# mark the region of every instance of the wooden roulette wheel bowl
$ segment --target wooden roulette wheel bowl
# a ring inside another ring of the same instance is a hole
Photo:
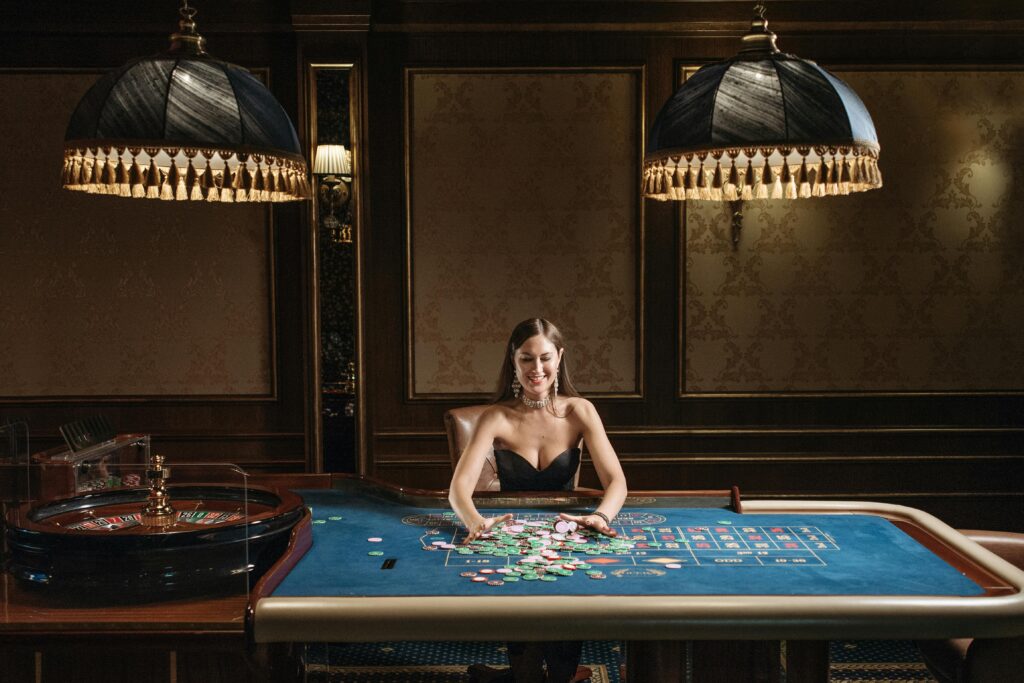
[[[259,487],[184,484],[165,487],[173,510],[158,520],[142,512],[151,490],[143,488],[105,490],[53,500],[45,503],[24,503],[8,512],[6,535],[8,551],[7,571],[24,585],[86,602],[139,601],[239,592],[252,585],[287,549],[292,529],[308,514],[301,497],[294,493]]]

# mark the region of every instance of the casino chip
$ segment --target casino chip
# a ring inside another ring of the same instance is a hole
[[[559,519],[554,526],[554,530],[559,534],[565,534],[575,532],[578,527],[577,522]]]

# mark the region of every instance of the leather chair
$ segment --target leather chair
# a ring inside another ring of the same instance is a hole
[[[481,416],[490,405],[479,405],[451,409],[444,414],[444,420],[448,439],[449,451],[453,473],[462,454],[474,432]],[[500,484],[493,446],[485,457],[485,462],[474,490],[481,491],[500,491]],[[579,475],[578,467],[573,482],[573,488],[578,487]],[[577,446],[582,448],[582,438]]]
[[[1021,679],[1024,660],[1024,637],[1001,639],[962,638],[943,640],[918,641],[917,646],[928,669],[942,683],[1002,683]],[[1017,567],[1024,569],[1024,534],[1008,532],[975,530],[959,530],[966,536]]]

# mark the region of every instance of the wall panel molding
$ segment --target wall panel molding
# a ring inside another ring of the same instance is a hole
[[[729,206],[690,201],[683,208],[678,270],[681,300],[678,397],[870,396],[1024,395],[1024,344],[1015,327],[1024,305],[1024,270],[1017,257],[1023,244],[1012,218],[1023,201],[1012,185],[1012,170],[1024,162],[1024,157],[1011,132],[1023,125],[1024,71],[1021,67],[844,66],[833,70],[853,85],[871,111],[882,143],[881,165],[886,184],[881,190],[821,201],[745,201],[743,231],[738,250],[729,244]]]
[[[414,400],[481,399],[491,392],[509,330],[520,320],[538,315],[551,319],[566,333],[573,380],[590,395],[640,398],[643,393],[644,306],[643,207],[635,182],[643,133],[644,68],[626,67],[464,68],[406,68],[406,205],[407,397]]]
[[[64,131],[74,105],[101,73],[78,69],[0,70],[3,88],[20,107],[0,111],[0,126],[13,146],[8,152],[22,162],[0,166],[0,184],[7,189],[0,198],[0,213],[6,217],[0,245],[5,264],[0,278],[0,401],[7,403],[54,401],[69,405],[116,400],[276,400],[276,301],[272,211],[264,206],[224,207],[187,202],[135,201],[63,191],[52,172],[60,163]]]

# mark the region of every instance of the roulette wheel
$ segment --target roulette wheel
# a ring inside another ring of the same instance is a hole
[[[146,486],[108,488],[22,503],[8,510],[6,521],[7,572],[27,587],[84,601],[137,601],[244,591],[286,551],[294,527],[309,515],[300,496],[292,492],[244,485],[239,482],[167,485],[170,472],[158,454],[143,471]]]

